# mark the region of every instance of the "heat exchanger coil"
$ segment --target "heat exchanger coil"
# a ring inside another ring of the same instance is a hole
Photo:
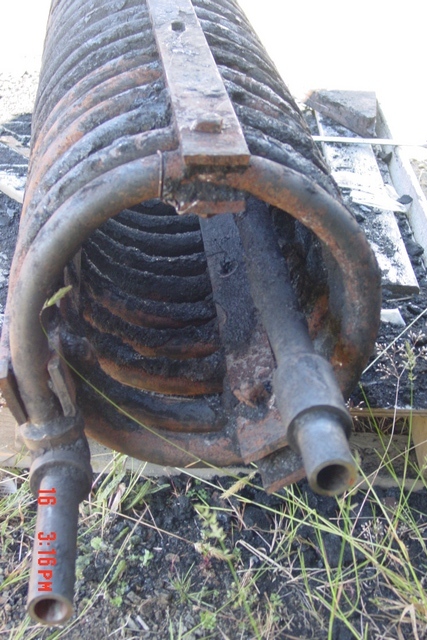
[[[338,493],[355,482],[355,468],[347,441],[351,420],[344,403],[373,350],[379,320],[380,284],[376,262],[364,236],[341,199],[293,99],[235,0],[53,0],[33,121],[31,160],[18,241],[11,276],[3,341],[3,389],[35,459],[31,476],[35,495],[55,489],[55,504],[68,503],[66,518],[41,502],[37,531],[54,530],[63,550],[62,571],[53,570],[43,582],[33,566],[29,608],[34,618],[50,624],[64,621],[71,612],[73,570],[64,577],[65,558],[75,543],[77,507],[90,485],[90,465],[85,433],[116,450],[163,465],[220,467],[256,462],[270,491],[304,476],[301,457],[312,488],[326,494]]]

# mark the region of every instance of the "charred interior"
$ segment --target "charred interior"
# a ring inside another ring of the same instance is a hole
[[[343,203],[296,104],[235,0],[92,0],[53,0],[33,121],[31,162],[18,243],[11,276],[6,328],[1,339],[8,369],[2,386],[36,460],[31,483],[36,495],[47,476],[67,496],[67,477],[78,487],[73,494],[84,495],[90,485],[90,465],[85,433],[116,450],[165,466],[224,466],[257,462],[268,492],[307,475],[313,489],[328,494],[339,493],[354,482],[356,472],[347,441],[352,424],[344,402],[371,354],[379,321],[380,287],[376,262],[362,232]],[[29,609],[35,619],[49,624],[60,623],[70,615],[73,579],[53,571],[51,596],[39,592],[36,567],[31,578]],[[66,292],[55,305],[46,306],[45,301],[66,285]],[[42,519],[37,531],[53,526]]]

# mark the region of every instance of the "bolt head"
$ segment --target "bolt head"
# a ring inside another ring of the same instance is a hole
[[[213,133],[218,134],[222,132],[223,126],[223,120],[221,116],[217,114],[213,113],[209,113],[202,116],[198,117],[192,125],[191,130],[204,133]]]

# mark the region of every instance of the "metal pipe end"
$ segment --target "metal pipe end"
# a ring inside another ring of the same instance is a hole
[[[65,624],[71,617],[73,613],[73,605],[71,601],[59,595],[53,594],[43,595],[33,598],[28,604],[28,612],[33,620],[48,626],[55,626]]]
[[[89,491],[90,483],[88,451],[87,442],[82,440],[74,443],[72,449],[54,449],[45,453],[34,461],[31,470],[31,482],[38,504],[35,535],[28,593],[27,610],[32,619],[47,626],[63,625],[73,614],[73,600],[75,576],[75,566],[79,503]]]
[[[301,455],[309,484],[313,491],[322,495],[333,496],[341,494],[355,484],[357,477],[357,468],[350,449],[346,433],[347,427],[339,415],[325,408],[318,408],[298,416],[291,427],[293,438],[293,442]]]
[[[332,496],[339,495],[343,493],[354,485],[357,477],[354,465],[342,460],[332,461],[322,467],[317,468],[307,477],[311,488],[317,493],[323,495]]]

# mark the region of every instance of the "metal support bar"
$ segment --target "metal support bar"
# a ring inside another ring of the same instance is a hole
[[[410,141],[408,140],[395,140],[391,138],[370,138],[356,137],[338,136],[316,135],[312,135],[314,142],[338,143],[341,144],[361,144],[370,145],[393,146],[410,146],[427,147],[427,143],[419,140]]]
[[[198,165],[209,164],[235,166],[248,164],[250,155],[243,133],[192,4],[190,0],[147,0],[157,44],[169,90],[184,161],[190,165]]]

